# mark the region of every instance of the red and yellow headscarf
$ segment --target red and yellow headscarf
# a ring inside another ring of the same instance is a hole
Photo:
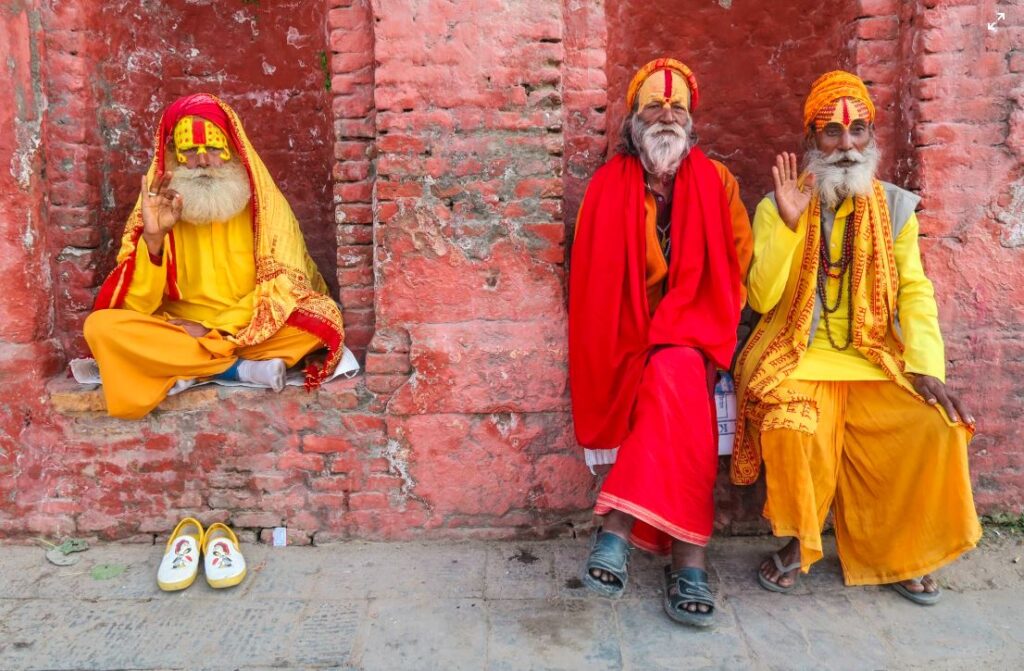
[[[862,119],[872,124],[875,120],[876,111],[865,84],[858,76],[848,72],[837,70],[822,75],[812,85],[810,93],[804,104],[803,117],[803,125],[805,129],[813,126],[815,130],[820,130],[829,123],[837,122],[848,128],[855,120]]]
[[[627,108],[633,110],[638,99],[642,108],[654,100],[664,104],[681,103],[691,112],[695,109],[699,98],[696,79],[691,70],[680,61],[670,58],[659,58],[644,65],[634,76],[627,89]]]

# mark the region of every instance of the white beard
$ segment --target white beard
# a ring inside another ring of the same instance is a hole
[[[856,150],[836,151],[827,157],[820,150],[811,149],[806,152],[804,159],[805,169],[816,177],[816,189],[824,206],[834,211],[844,199],[851,196],[867,196],[872,192],[875,176],[880,159],[880,152],[873,138],[862,153]],[[841,167],[835,164],[842,160],[856,161],[853,166]]]
[[[686,125],[657,123],[647,125],[634,115],[630,129],[633,144],[637,147],[643,167],[649,173],[661,179],[674,176],[681,162],[688,154],[692,146],[692,137],[690,131],[692,127],[692,121],[688,121]]]
[[[247,205],[251,197],[249,177],[244,167],[235,157],[221,166],[189,169],[177,163],[172,154],[165,159],[172,177],[170,188],[181,194],[183,202],[181,219],[195,225],[205,225],[215,222],[227,221],[243,210]]]

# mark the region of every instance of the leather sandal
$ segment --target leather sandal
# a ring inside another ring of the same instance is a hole
[[[630,547],[626,540],[610,532],[606,532],[599,529],[594,534],[591,550],[580,579],[586,587],[599,594],[611,598],[618,598],[623,592],[628,580],[628,563]],[[601,570],[612,575],[615,580],[610,582],[605,582],[590,574],[593,569]]]
[[[714,621],[715,604],[714,597],[709,588],[707,571],[693,567],[684,567],[672,572],[667,565],[664,570],[665,578],[663,605],[665,612],[673,621],[695,627],[707,627],[712,625]],[[709,607],[708,612],[692,612],[683,607],[690,604],[701,604]]]

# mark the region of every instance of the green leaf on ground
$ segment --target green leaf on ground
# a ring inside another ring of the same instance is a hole
[[[126,569],[125,565],[117,564],[98,564],[91,569],[91,577],[95,580],[108,580],[116,577],[122,574]]]
[[[81,552],[89,549],[89,545],[86,540],[82,539],[69,538],[56,548],[65,555],[76,552]]]

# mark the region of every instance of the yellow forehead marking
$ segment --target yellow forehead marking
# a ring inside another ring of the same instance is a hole
[[[179,163],[184,164],[188,161],[183,152],[196,148],[197,154],[207,154],[207,148],[219,150],[221,159],[227,161],[231,157],[228,138],[225,134],[216,124],[200,117],[192,116],[185,116],[176,123],[173,132],[176,157]]]
[[[684,108],[689,109],[690,97],[689,89],[685,79],[681,74],[673,70],[665,69],[653,72],[642,84],[637,94],[638,109],[642,109],[653,102],[663,105],[681,104]]]
[[[832,123],[837,123],[848,129],[856,121],[860,120],[870,123],[870,113],[863,101],[852,97],[841,97],[824,106],[815,116],[815,128],[820,131],[826,126]]]

